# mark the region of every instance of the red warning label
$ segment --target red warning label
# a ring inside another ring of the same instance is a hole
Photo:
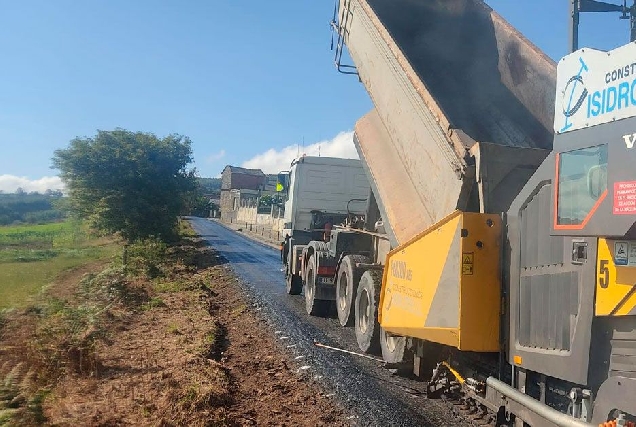
[[[629,182],[618,182],[614,183],[614,203],[613,212],[615,215],[632,214],[636,214],[636,181],[631,181]]]

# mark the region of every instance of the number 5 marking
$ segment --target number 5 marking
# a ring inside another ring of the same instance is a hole
[[[598,270],[599,280],[599,286],[604,289],[608,287],[609,285],[610,277],[610,273],[608,268],[609,260],[600,260],[599,271]]]

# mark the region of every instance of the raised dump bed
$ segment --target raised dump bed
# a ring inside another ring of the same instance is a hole
[[[555,78],[556,70],[553,62],[480,0],[340,0],[339,28],[362,81],[376,108],[356,124],[356,145],[369,175],[393,244],[403,243],[457,209],[464,211],[498,212],[506,210],[513,197],[551,149]]]

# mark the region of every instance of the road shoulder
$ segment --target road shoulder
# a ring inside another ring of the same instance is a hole
[[[43,313],[50,313],[50,306],[39,306],[5,317],[0,335],[0,378],[6,386],[2,391],[11,400],[1,403],[12,406],[9,415],[22,424],[165,425],[347,425],[345,411],[297,364],[268,327],[260,312],[248,302],[228,265],[213,249],[193,241],[193,245],[172,250],[169,266],[163,279],[126,278],[116,271],[79,277],[71,275],[63,282],[51,288],[49,298],[62,308],[42,324]],[[97,323],[78,325],[75,318],[91,305],[102,303]],[[58,334],[66,321],[73,318],[72,330]],[[56,362],[55,366],[37,364],[42,361]],[[34,402],[39,404],[38,413],[33,413]],[[78,326],[85,327],[76,335]]]

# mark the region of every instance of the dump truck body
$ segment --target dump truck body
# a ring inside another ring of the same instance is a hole
[[[509,156],[512,163],[504,165],[510,175],[506,180],[511,187],[521,187],[551,147],[554,104],[555,64],[539,50],[481,1],[464,0],[434,1],[401,0],[389,2],[377,0],[349,0],[339,2],[339,34],[343,37],[361,80],[374,103],[376,111],[356,126],[356,144],[367,169],[373,171],[374,182],[394,244],[406,241],[457,209],[464,211],[498,212],[512,201],[487,185],[482,196],[477,183],[487,184],[488,175],[476,176],[476,165],[471,152],[477,143],[490,143],[512,151],[539,150],[533,157],[539,161],[531,165],[523,164],[528,157],[522,152]],[[497,158],[482,155],[479,162],[497,176]],[[520,163],[521,174],[514,172],[516,162]],[[384,184],[392,181],[400,181],[397,187]],[[410,207],[411,202],[418,207],[416,214]],[[391,177],[395,172],[400,178]]]
[[[377,110],[373,109],[359,120],[355,126],[354,142],[376,199],[388,235],[394,248],[405,242],[442,219],[455,210],[488,213],[498,213],[506,211],[518,193],[549,153],[546,149],[523,147],[513,147],[491,143],[475,143],[465,154],[471,165],[471,175],[460,178],[448,175],[446,180],[439,170],[430,172],[429,180],[433,184],[424,198],[422,187],[415,185],[409,173],[410,161],[403,159],[395,148],[394,141],[381,120]]]

